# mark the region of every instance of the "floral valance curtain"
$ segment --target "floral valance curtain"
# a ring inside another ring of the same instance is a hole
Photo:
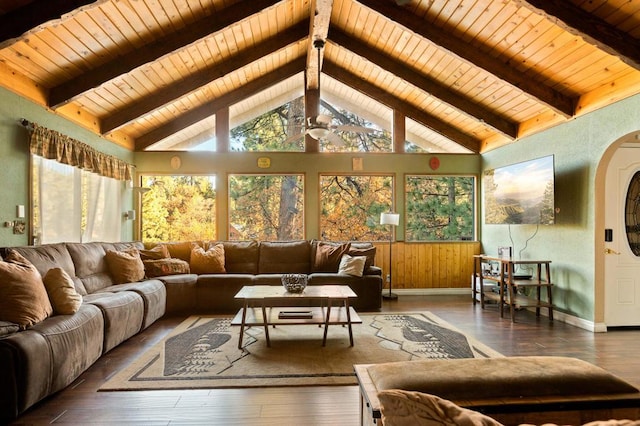
[[[132,180],[133,175],[132,166],[126,162],[117,158],[100,152],[84,143],[57,132],[31,122],[30,135],[30,150],[31,154],[56,161],[107,177],[125,181]]]

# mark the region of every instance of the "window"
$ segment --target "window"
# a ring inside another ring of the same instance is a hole
[[[142,178],[142,187],[150,190],[142,193],[141,235],[143,241],[180,241],[216,239],[216,207],[215,176],[209,175],[200,176],[196,175],[154,176],[145,174]]]
[[[406,241],[449,241],[470,240],[474,239],[475,209],[475,178],[470,176],[444,176],[410,175],[406,177],[406,222],[405,237]]]
[[[122,222],[122,195],[124,188],[124,182],[119,180],[102,176],[68,165],[33,155],[32,160],[33,227],[34,243],[40,244],[62,242],[120,241]]]
[[[320,230],[322,239],[336,241],[376,241],[388,239],[388,229],[379,224],[381,212],[392,210],[393,180],[392,176],[373,176],[367,175],[339,176],[321,175],[320,180]]]
[[[231,108],[229,112],[232,125],[228,148],[232,151],[304,151],[304,97],[298,97],[280,105],[269,111],[256,116],[256,110],[245,111],[242,115],[238,110],[242,104]],[[238,125],[232,124],[239,120],[243,121]]]
[[[304,238],[304,176],[299,174],[290,175],[229,175],[229,240],[292,240]]]

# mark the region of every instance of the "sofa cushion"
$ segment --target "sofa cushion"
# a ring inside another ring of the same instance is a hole
[[[100,243],[96,242],[90,242],[88,243],[66,243],[66,246],[75,266],[76,275],[82,282],[88,294],[92,293],[102,288],[113,285],[113,280],[109,272],[105,257],[106,253],[104,246]]]
[[[259,266],[258,274],[281,273],[310,273],[310,243],[305,240],[296,240],[294,241],[266,241],[260,243]]]
[[[366,261],[366,256],[352,256],[345,254],[341,259],[338,271],[339,274],[354,276],[358,277],[362,277]]]
[[[416,425],[439,425],[446,426],[450,425],[471,426],[501,426],[501,423],[483,414],[459,406],[452,402],[434,395],[394,389],[377,393],[380,401],[383,424],[387,426]]]
[[[147,260],[143,260],[143,263],[146,277],[149,278],[172,275],[183,274],[190,274],[190,267],[188,262],[180,259],[167,258],[165,259]]]
[[[44,284],[55,314],[71,315],[77,312],[82,302],[82,296],[78,294],[70,277],[62,268],[52,268],[47,272],[43,278]]]
[[[225,241],[223,242],[225,253],[225,268],[227,273],[254,274],[258,274],[259,254],[259,243],[256,241]]]
[[[17,252],[10,250],[4,260],[0,262],[0,321],[5,321],[17,324],[23,328],[29,327],[45,319],[53,313],[53,309],[48,297],[42,278],[36,267]]]
[[[225,256],[224,245],[220,243],[220,244],[211,245],[206,251],[201,247],[194,244],[191,254],[190,263],[191,272],[197,274],[206,274],[225,273]]]
[[[130,249],[122,251],[107,250],[105,255],[108,267],[114,283],[119,284],[141,281],[145,275],[144,265],[140,257],[138,249]]]
[[[82,295],[88,294],[81,280],[76,277],[76,269],[72,258],[65,243],[57,243],[55,244],[48,244],[37,246],[16,247],[11,249],[19,253],[23,256],[36,267],[43,277],[50,269],[58,267],[63,269],[73,280],[77,292]]]
[[[349,251],[350,243],[339,244],[335,244],[319,241],[316,245],[315,255],[312,268],[312,272],[337,272],[343,255]]]

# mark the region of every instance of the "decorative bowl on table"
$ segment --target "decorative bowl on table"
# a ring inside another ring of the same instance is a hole
[[[281,278],[282,283],[287,292],[295,293],[299,293],[303,292],[307,285],[308,277],[306,274],[283,274]]]

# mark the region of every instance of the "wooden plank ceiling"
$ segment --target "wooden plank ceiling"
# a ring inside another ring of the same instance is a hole
[[[0,0],[0,84],[117,143],[134,150],[157,149],[189,149],[214,136],[216,111],[231,111],[231,122],[255,116],[287,100],[304,95],[318,95],[317,67],[322,69],[321,98],[339,100],[370,115],[369,120],[390,126],[394,115],[407,118],[406,131],[425,140],[431,152],[481,152],[506,144],[640,92],[640,0],[199,0]],[[326,40],[319,59],[313,44],[315,39]]]

